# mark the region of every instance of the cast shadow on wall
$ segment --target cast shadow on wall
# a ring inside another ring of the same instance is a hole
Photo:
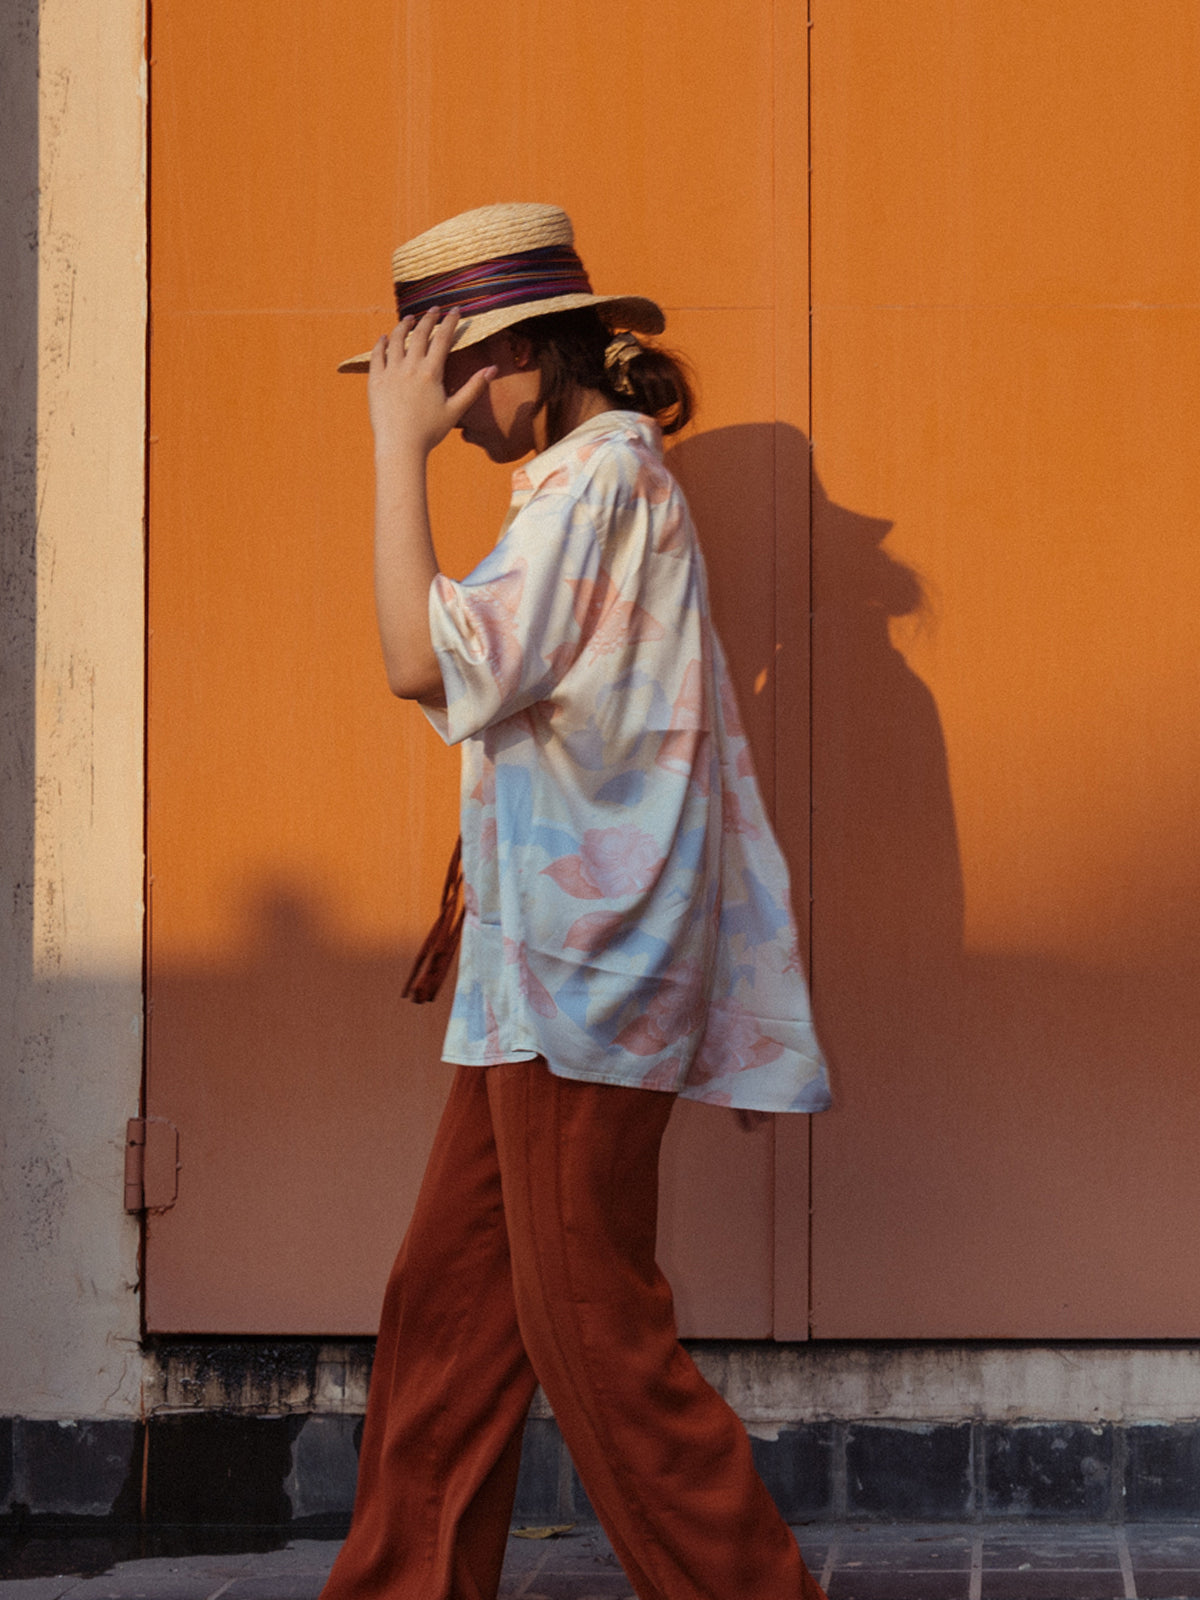
[[[1200,1292],[1178,1267],[1174,1242],[1192,1226],[1200,1200],[1194,1149],[1200,1113],[1194,1042],[1200,1035],[1200,902],[1192,903],[1193,864],[1163,839],[1157,873],[1176,886],[1127,925],[1124,946],[1101,966],[1071,955],[1057,928],[1031,919],[1009,948],[965,948],[963,873],[941,721],[934,697],[897,648],[910,630],[939,625],[917,576],[885,548],[890,524],[834,503],[811,470],[807,440],[782,426],[723,430],[687,443],[674,454],[686,480],[696,465],[698,517],[714,571],[718,615],[754,541],[738,493],[747,473],[775,477],[784,540],[812,542],[812,679],[811,978],[818,1031],[831,1059],[835,1109],[812,1124],[811,1334],[818,1338],[1111,1338],[1188,1336],[1200,1312]],[[1119,864],[1096,858],[1086,893],[1103,897]],[[743,668],[738,692],[752,695],[762,661]],[[1018,884],[1031,868],[1017,853],[1006,865]],[[1129,726],[1127,760],[1139,760],[1139,729]],[[777,737],[805,738],[799,715]],[[795,582],[776,603],[805,604]],[[1066,743],[1061,758],[1064,775],[1079,758]],[[793,847],[792,866],[802,884],[804,864]],[[1017,727],[1027,708],[1012,700]]]
[[[780,713],[774,739],[812,745],[812,943],[810,978],[821,1041],[831,1060],[836,1095],[847,1075],[880,1074],[917,1021],[923,1036],[950,1023],[962,977],[963,883],[943,733],[935,699],[892,640],[893,625],[924,626],[927,606],[920,577],[884,547],[892,524],[831,501],[811,467],[810,444],[802,432],[784,424],[756,424],[711,431],[677,445],[669,457],[696,510],[712,582],[713,606],[745,708],[776,663],[760,632],[756,655],[744,634],[756,624],[732,603],[751,562],[764,561],[765,529],[747,525],[744,486],[773,485],[781,507],[793,508],[777,520],[777,537],[811,554],[813,620],[811,705]],[[793,846],[791,865],[797,914],[803,918],[808,868]],[[765,771],[764,727],[747,718],[761,771]],[[769,597],[777,607],[805,605],[804,594],[783,592]]]

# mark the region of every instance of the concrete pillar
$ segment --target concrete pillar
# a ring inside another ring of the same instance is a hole
[[[0,1115],[4,1220],[0,1230],[0,1414],[55,1420],[136,1415],[141,1391],[136,1221],[122,1213],[124,1120],[137,1112],[141,1070],[143,882],[144,477],[146,278],[146,64],[141,0],[10,0],[0,15],[0,302],[0,535],[3,617],[0,651]]]

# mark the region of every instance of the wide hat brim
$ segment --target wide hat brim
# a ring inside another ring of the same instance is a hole
[[[601,296],[583,293],[570,293],[485,311],[474,316],[464,315],[455,331],[452,350],[469,347],[508,327],[556,312],[595,306],[604,321],[614,332],[625,331],[654,335],[661,333],[665,327],[665,314],[655,302],[639,296]],[[337,370],[343,373],[368,372],[371,354],[369,350],[339,363]]]

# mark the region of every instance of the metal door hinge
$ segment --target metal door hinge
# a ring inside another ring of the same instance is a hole
[[[178,1194],[179,1136],[177,1127],[165,1118],[149,1117],[128,1120],[125,1160],[125,1211],[133,1213],[165,1210],[174,1205]]]

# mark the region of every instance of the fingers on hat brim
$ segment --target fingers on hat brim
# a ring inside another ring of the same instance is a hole
[[[580,295],[557,298],[543,304],[539,311],[537,302],[507,308],[502,312],[488,312],[472,317],[464,316],[454,331],[452,349],[464,348],[519,322],[585,305],[594,306],[613,330],[628,330],[653,336],[662,333],[665,327],[665,314],[656,303],[642,297]],[[370,351],[340,363],[337,370],[344,373],[366,373],[370,366]]]

